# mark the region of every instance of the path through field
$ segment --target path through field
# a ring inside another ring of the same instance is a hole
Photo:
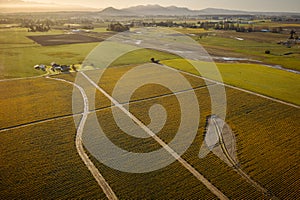
[[[223,153],[229,162],[233,167],[233,169],[247,181],[254,187],[259,191],[260,191],[267,196],[274,200],[278,198],[271,194],[268,190],[264,188],[256,182],[255,181],[251,179],[251,177],[242,170],[239,165],[235,160],[230,154],[226,146],[227,145],[224,139],[222,129],[221,131],[222,126],[222,124],[220,128],[220,124],[219,124],[217,119],[213,117],[211,119],[212,123],[213,122],[217,135],[221,149]]]
[[[82,113],[82,117],[80,121],[80,123],[77,130],[76,139],[75,144],[76,142],[76,148],[80,156],[84,163],[87,167],[106,195],[109,200],[114,200],[118,199],[113,191],[102,175],[100,173],[91,160],[90,160],[83,147],[82,139],[82,135],[85,124],[89,113],[89,108],[88,99],[86,94],[83,88],[76,84],[62,79],[46,77],[54,80],[61,81],[66,83],[71,84],[79,90],[83,98],[84,102],[84,112]]]
[[[81,74],[99,91],[104,95],[117,107],[121,110],[137,124],[148,134],[158,143],[172,156],[188,170],[200,181],[214,194],[220,199],[223,200],[228,199],[221,191],[212,184],[201,174],[187,162],[182,158],[171,148],[154,133],[144,124],[131,113],[121,104],[111,96],[103,89],[100,87],[94,82],[88,76],[82,72]]]

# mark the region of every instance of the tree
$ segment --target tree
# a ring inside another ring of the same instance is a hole
[[[129,30],[129,26],[125,26],[119,23],[115,23],[117,24],[110,24],[107,29],[109,31],[113,31],[120,32],[127,31]]]
[[[290,34],[290,38],[288,39],[294,39],[294,35],[297,33],[293,30],[291,30]]]

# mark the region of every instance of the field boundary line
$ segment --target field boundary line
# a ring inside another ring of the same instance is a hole
[[[98,184],[102,189],[106,196],[109,200],[116,200],[118,199],[112,189],[98,170],[85,152],[84,147],[83,149],[82,136],[84,127],[89,114],[89,105],[88,98],[83,88],[77,84],[62,79],[46,77],[47,78],[71,84],[78,89],[79,89],[84,101],[84,112],[82,113],[82,117],[78,126],[77,131],[75,142],[77,151],[82,160],[93,176],[97,182]]]
[[[36,125],[61,119],[67,119],[67,118],[79,116],[83,114],[83,112],[75,114],[70,114],[58,116],[53,117],[39,120],[29,122],[8,127],[0,128],[0,133],[3,132],[16,129],[22,128],[30,126]],[[215,84],[210,84],[212,85],[201,86],[195,87],[191,89],[184,90],[172,93],[166,93],[162,95],[160,95],[149,97],[143,99],[139,99],[124,103],[119,103],[122,105],[127,105],[142,102],[156,99],[173,96],[177,94],[183,94],[186,92],[193,91],[191,90],[197,91],[208,87],[213,85]],[[104,109],[110,108],[114,107],[114,105],[110,105],[101,108],[93,109],[95,110],[90,110],[89,113],[92,113],[100,111]]]
[[[192,88],[179,91],[171,93],[166,93],[161,95],[157,95],[155,96],[149,97],[142,99],[133,100],[125,103],[118,103],[121,105],[127,105],[135,103],[137,103],[145,101],[157,99],[167,97],[173,96],[179,94],[183,94],[187,92],[200,90],[203,89],[208,88],[208,86],[212,86],[216,84],[211,84],[209,85],[199,86]],[[112,107],[114,106],[109,106]]]
[[[60,116],[58,116],[46,119],[39,120],[26,123],[20,124],[13,126],[7,127],[0,129],[0,132],[3,132],[16,129],[30,126],[44,123],[49,122],[60,119],[66,119],[68,118],[82,115],[82,113],[77,113],[79,114],[72,115],[72,114]]]
[[[111,96],[103,89],[99,86],[85,74],[82,71],[81,74],[99,91],[108,98],[111,102],[128,116],[158,143],[172,156],[195,177],[200,181],[215,195],[220,199],[223,200],[227,200],[230,199],[226,196],[217,188],[211,183],[201,174],[179,155],[170,147],[163,141],[145,125],[131,113],[121,104]]]
[[[248,93],[253,95],[267,99],[275,102],[290,106],[296,108],[300,108],[298,105],[281,100],[271,97],[261,94],[245,89],[235,86],[220,82],[204,77],[200,76],[201,75],[196,75],[192,73],[177,69],[163,64],[160,66],[162,66],[169,69],[179,72],[181,72],[188,75],[202,79],[206,81],[209,81],[219,85],[221,85],[234,89]]]

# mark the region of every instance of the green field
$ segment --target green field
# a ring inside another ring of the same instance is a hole
[[[99,43],[75,44],[52,46],[40,46],[29,39],[25,36],[32,35],[38,35],[61,34],[63,31],[54,30],[48,33],[29,33],[26,29],[14,28],[9,29],[1,29],[0,41],[2,44],[0,48],[0,56],[3,58],[0,62],[0,78],[26,77],[45,74],[41,71],[34,70],[33,66],[37,64],[44,64],[48,65],[54,61],[61,64],[76,64],[81,63],[84,59]],[[278,64],[288,68],[298,69],[299,57],[299,50],[295,47],[288,49],[275,43],[275,41],[285,38],[282,34],[264,33],[245,33],[227,32],[223,31],[210,36],[199,39],[199,41],[208,51],[221,56],[245,57],[264,61],[265,63]],[[229,63],[217,63],[219,69],[223,77],[224,82],[226,83],[273,97],[299,105],[299,90],[298,75],[268,68],[257,64]],[[113,66],[147,63],[151,57],[161,60],[171,60],[162,62],[168,65],[185,70],[187,68],[185,62],[177,60],[177,56],[147,49],[132,52],[125,55],[112,63]],[[271,47],[271,55],[264,55],[265,46]],[[194,33],[192,29],[175,29],[187,33]],[[295,51],[294,54],[287,56],[280,56],[288,51]],[[246,39],[243,41],[238,41],[233,37],[240,37]],[[102,28],[96,31],[105,31]],[[203,33],[202,28],[198,34]],[[202,68],[202,70],[210,70],[208,69]]]
[[[269,64],[276,65],[280,65],[286,68],[291,69],[300,70],[299,64],[300,60],[300,52],[299,45],[293,46],[292,48],[288,48],[285,46],[277,44],[277,42],[286,41],[289,35],[285,34],[269,33],[262,33],[258,32],[254,33],[238,33],[234,31],[215,31],[217,32],[211,33],[207,36],[200,38],[194,37],[211,55],[213,55],[224,57],[237,57],[257,60]],[[265,54],[265,50],[270,50],[271,53],[269,55]],[[242,41],[238,40],[235,38],[240,38],[245,39]],[[283,55],[287,53],[292,53],[289,55]]]
[[[1,43],[0,52],[1,59],[0,64],[0,78],[3,79],[19,77],[27,77],[41,75],[44,73],[33,69],[33,65],[40,64],[50,65],[52,61],[62,64],[76,64],[82,62],[87,54],[95,47],[99,44],[98,43],[80,44],[65,45],[55,46],[50,46],[44,47],[37,44],[25,36],[32,35],[41,35],[55,34],[62,33],[62,31],[55,31],[47,33],[32,33],[27,32],[27,29],[7,29],[1,30],[0,43]]]
[[[69,65],[82,63],[87,55],[100,43],[98,42],[92,43],[49,46],[41,46],[26,37],[30,35],[41,35],[62,34],[64,31],[53,31],[45,33],[35,33],[27,32],[27,29],[15,28],[11,29],[2,29],[0,37],[0,57],[2,58],[0,62],[0,79],[16,78],[23,77],[28,77],[45,74],[41,71],[33,70],[33,65],[40,64],[50,65],[51,62],[55,62],[59,64],[65,64]],[[140,51],[141,52],[134,53],[115,61],[112,65],[124,65],[131,64],[148,62],[153,55],[160,60],[167,59],[178,58],[175,56],[160,52],[145,49]],[[105,30],[97,30],[98,31],[102,32]]]
[[[279,99],[299,105],[300,105],[300,87],[299,89],[300,82],[299,75],[292,73],[267,67],[262,65],[256,64],[238,63],[216,63],[217,66],[222,76],[224,83],[242,88],[262,94]],[[211,63],[190,61],[192,62],[190,63],[185,60],[181,59],[174,59],[176,60],[164,61],[162,62],[167,65],[181,70],[190,72],[198,75],[198,72],[192,67],[191,63],[198,67],[199,71],[206,75],[206,77],[214,80],[218,80],[216,75],[213,70],[210,69]]]
[[[2,59],[0,64],[1,78],[25,77],[39,75],[43,74],[43,72],[32,70],[32,67],[37,64],[44,64],[48,65],[54,61],[63,64],[80,64],[84,59],[99,43],[79,44],[74,44],[54,46],[42,47],[26,37],[30,35],[42,35],[61,34],[65,32],[56,29],[46,33],[35,33],[27,32],[27,29],[17,28],[11,28],[9,29],[1,29],[0,44],[1,42],[0,53]],[[239,57],[258,60],[267,64],[280,65],[286,68],[299,70],[300,52],[296,45],[290,49],[275,43],[286,40],[288,36],[283,34],[267,33],[240,33],[229,31],[217,31],[208,33],[201,29],[183,29],[173,29],[187,34],[193,34],[200,35],[204,33],[209,36],[205,36],[200,39],[198,36],[191,36],[198,41],[212,55],[224,57]],[[147,52],[143,51],[137,54],[128,55],[128,57],[118,61],[114,64],[118,65],[148,62],[150,57],[155,56],[162,60],[167,59],[173,59],[175,56],[163,55],[160,53],[149,51]],[[95,32],[107,32],[102,28],[97,28]],[[264,54],[265,50],[271,50],[271,55]],[[240,41],[234,38],[243,38],[245,41]],[[289,55],[283,55],[286,53],[294,53]]]

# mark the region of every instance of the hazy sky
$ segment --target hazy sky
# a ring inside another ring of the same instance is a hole
[[[258,11],[293,11],[300,12],[300,0],[25,0],[27,1],[31,1],[48,3],[52,2],[53,3],[63,4],[82,5],[89,7],[100,8],[105,8],[111,6],[117,8],[121,8],[133,6],[137,5],[158,4],[164,6],[169,6],[174,5],[176,6],[187,7],[191,9],[201,9],[209,7],[231,9],[245,10]]]

